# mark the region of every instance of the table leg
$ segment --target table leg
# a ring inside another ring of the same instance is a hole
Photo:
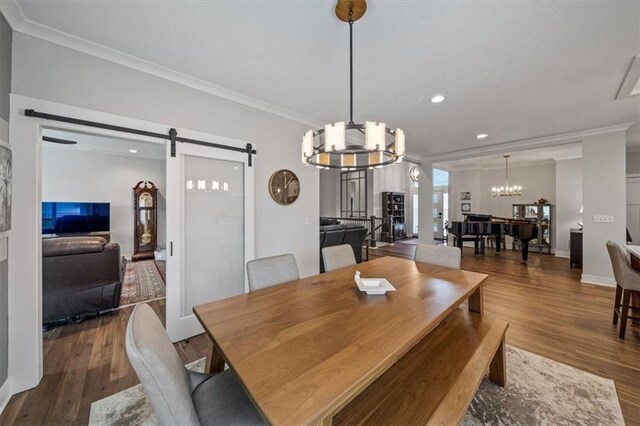
[[[489,379],[494,383],[500,386],[504,387],[506,383],[506,362],[505,343],[504,336],[491,362],[489,369]]]
[[[205,373],[216,374],[224,371],[225,361],[220,354],[218,350],[211,340],[208,338],[208,351],[209,355],[206,360]]]
[[[483,290],[481,284],[468,298],[468,308],[470,312],[474,312],[483,315]]]

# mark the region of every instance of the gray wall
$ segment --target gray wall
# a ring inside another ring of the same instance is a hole
[[[582,158],[556,161],[556,207],[555,211],[556,215],[556,242],[555,244],[557,256],[569,256],[570,252],[569,248],[570,230],[579,228],[578,222],[583,223],[583,216],[580,212],[583,196],[582,178],[583,174],[582,167]]]
[[[4,18],[0,13],[0,119],[9,122],[9,99],[11,91],[12,37],[12,31]],[[0,259],[0,386],[6,381],[8,370],[8,272],[6,259]],[[8,142],[8,134],[0,134],[0,138]]]
[[[296,257],[303,277],[318,272],[318,251],[319,181],[318,168],[304,166],[300,160],[300,140],[307,126],[275,115],[162,79],[104,60],[21,34],[15,33],[14,37],[12,85],[12,93],[135,118],[242,140],[256,144],[258,153],[255,159],[255,256],[260,257],[292,252]],[[301,185],[300,197],[291,206],[280,206],[271,199],[268,192],[268,179],[274,171],[284,168],[292,170],[299,178]]]
[[[1,118],[8,122],[9,120],[9,95],[11,92],[11,53],[12,31],[4,17],[0,13],[0,118]]]
[[[319,199],[320,211],[320,216],[329,217],[340,217],[340,182],[341,170],[330,170],[324,170],[320,171]]]
[[[165,203],[165,161],[135,156],[114,155],[108,153],[65,148],[52,144],[43,146],[42,161],[42,201],[67,201],[110,202],[110,240],[120,245],[121,255],[131,258],[134,248],[134,224],[132,187],[141,180],[151,180],[159,189],[157,217],[158,223],[157,243],[159,247],[166,248],[165,229],[166,208]],[[82,144],[82,135],[78,133],[78,139]],[[83,175],[83,180],[77,177]]]
[[[583,217],[584,221],[583,244],[583,271],[582,280],[586,282],[607,283],[615,286],[612,269],[605,243],[610,239],[619,244],[625,244],[626,214],[626,188],[625,155],[626,136],[624,131],[588,137],[583,139],[583,202],[584,208]],[[594,215],[611,215],[614,219],[614,223],[596,223],[593,219]]]

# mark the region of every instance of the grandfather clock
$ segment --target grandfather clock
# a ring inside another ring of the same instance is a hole
[[[152,259],[157,246],[157,193],[158,189],[151,181],[139,181],[133,189],[134,199],[134,253],[132,257],[133,261],[144,259]]]

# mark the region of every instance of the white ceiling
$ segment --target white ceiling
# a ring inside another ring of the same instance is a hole
[[[506,153],[510,155],[509,162],[510,167],[517,167],[531,165],[536,165],[553,161],[574,159],[582,157],[582,143],[569,143],[550,147],[539,148]],[[504,168],[505,164],[504,154],[495,154],[483,156],[450,161],[434,164],[434,168],[452,171],[456,170]]]
[[[85,133],[80,133],[56,130],[52,129],[43,129],[43,136],[47,136],[55,138],[76,141],[76,145],[65,145],[48,142],[43,143],[46,148],[67,149],[93,152],[101,154],[117,155],[130,157],[145,158],[165,161],[166,155],[166,145],[162,143],[155,143],[109,137]],[[132,149],[138,152],[132,153],[128,151]]]
[[[454,1],[369,1],[366,17],[354,24],[355,121],[378,120],[406,130],[408,151],[424,156],[498,143],[640,121],[640,97],[614,99],[633,57],[640,53],[640,1],[593,2],[571,1]],[[25,19],[76,36],[323,122],[348,120],[348,26],[333,16],[334,1],[41,1],[17,0]],[[429,104],[430,97],[438,92],[448,96],[444,104]],[[629,143],[640,145],[640,131],[635,130]],[[476,133],[488,133],[490,137],[478,142]]]

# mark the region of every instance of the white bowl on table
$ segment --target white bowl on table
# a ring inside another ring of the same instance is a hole
[[[361,278],[355,280],[358,287],[362,291],[369,295],[384,295],[388,291],[395,291],[396,289],[389,282],[389,281],[383,278]]]

